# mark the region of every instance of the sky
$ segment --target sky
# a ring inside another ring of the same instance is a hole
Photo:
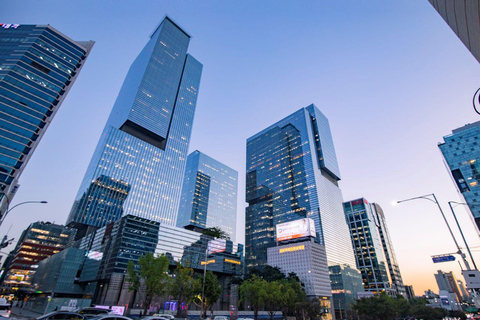
[[[462,280],[458,261],[438,264],[432,264],[431,255],[457,252],[437,207],[429,201],[417,200],[392,206],[392,201],[435,193],[459,240],[447,202],[461,200],[447,171],[437,144],[455,128],[480,120],[472,106],[472,97],[480,85],[480,66],[427,0],[363,1],[215,1],[211,0],[197,1],[31,1],[20,0],[0,2],[0,23],[49,24],[75,40],[95,40],[96,44],[78,78],[21,176],[19,189],[12,204],[30,200],[46,200],[49,204],[26,204],[12,210],[0,229],[2,237],[10,228],[9,236],[18,239],[22,231],[33,221],[65,222],[86,169],[128,69],[161,19],[167,14],[192,35],[189,52],[204,65],[189,151],[199,150],[239,171],[237,241],[244,244],[245,210],[245,167],[246,139],[299,109],[313,103],[329,118],[342,178],[340,184],[345,201],[362,197],[383,207],[405,285],[413,285],[417,296],[427,289],[438,290],[433,274],[438,270],[451,271]],[[454,208],[475,257],[480,266],[480,237],[462,205]]]

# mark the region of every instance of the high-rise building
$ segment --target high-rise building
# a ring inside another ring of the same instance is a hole
[[[67,222],[95,226],[104,226],[128,214],[175,226],[179,205],[183,178],[202,70],[202,65],[186,52],[191,36],[166,16],[152,34],[148,42],[131,66],[116,101],[81,185]]]
[[[237,194],[238,180],[238,172],[199,151],[194,151],[188,156],[183,185],[182,194],[177,224],[178,227],[185,227],[193,229],[199,228],[201,229],[213,227],[218,227],[227,233],[233,241],[235,239]]]
[[[5,266],[6,275],[3,282],[4,287],[29,289],[38,266],[39,262],[59,252],[74,240],[76,230],[68,227],[47,222],[36,222],[31,224],[28,228],[24,230],[20,238],[12,255],[12,259],[9,266]]]
[[[362,198],[351,201],[345,202],[344,207],[345,217],[350,229],[350,235],[356,258],[358,269],[361,271],[365,290],[375,293],[385,292],[390,295],[400,294],[406,297],[405,289],[389,235],[383,211],[379,205],[374,203],[369,203],[365,198]]]
[[[476,58],[479,63],[480,61],[480,6],[478,1],[464,0],[428,0],[472,54]]]
[[[301,109],[251,137],[247,141],[246,186],[246,200],[248,204],[246,211],[246,230],[245,247],[247,268],[261,267],[267,264],[267,249],[276,245],[275,226],[280,223],[306,218],[314,219],[316,233],[315,242],[325,246],[328,267],[347,265],[356,270],[356,264],[350,239],[348,227],[345,221],[342,205],[343,201],[342,193],[338,185],[340,175],[328,120],[314,104]],[[361,285],[361,274],[357,271],[357,282]],[[349,292],[350,295],[356,296],[356,292]],[[336,298],[334,293],[334,305]]]
[[[459,302],[463,301],[464,298],[460,289],[457,281],[453,273],[454,272],[444,272],[440,270],[436,271],[438,272],[435,276],[436,281],[440,291],[446,291],[450,293],[454,293]]]
[[[407,295],[407,299],[412,299],[416,297],[414,291],[414,290],[412,285],[405,285],[406,295]]]
[[[52,120],[78,76],[93,45],[94,41],[74,41],[49,25],[34,25],[0,24],[0,220],[18,188],[18,181],[21,174]]]
[[[471,213],[471,218],[480,231],[480,121],[475,122],[453,130],[451,135],[443,136],[444,142],[438,145],[444,157],[444,161],[459,192],[466,202]]]

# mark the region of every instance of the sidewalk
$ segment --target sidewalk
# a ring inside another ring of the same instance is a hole
[[[34,319],[42,315],[42,313],[35,312],[24,309],[17,307],[12,307],[12,316],[14,316],[14,318],[33,319]]]

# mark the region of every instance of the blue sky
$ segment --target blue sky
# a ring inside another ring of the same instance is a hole
[[[446,201],[460,200],[444,165],[437,145],[452,129],[480,120],[471,106],[472,95],[480,85],[480,65],[426,0],[367,1],[163,1],[3,1],[0,5],[0,23],[49,24],[75,40],[95,40],[96,44],[83,70],[21,177],[21,187],[13,202],[32,200],[49,200],[48,205],[26,205],[13,210],[0,229],[2,236],[13,223],[10,234],[18,239],[21,231],[34,221],[40,220],[64,223],[101,132],[129,67],[162,17],[167,14],[192,35],[189,52],[204,65],[190,150],[198,149],[239,171],[238,225],[237,232],[241,243],[244,235],[245,142],[247,138],[300,108],[315,103],[330,120],[342,177],[341,186],[346,201],[363,196],[383,206],[405,283],[413,285],[418,295],[428,288],[438,290],[433,275],[436,270],[453,271],[461,278],[458,262],[433,265],[430,255],[457,251],[436,207],[427,201],[415,201],[392,207],[391,201],[435,192],[451,221]],[[480,251],[479,237],[463,208],[458,208],[458,214],[471,246]]]

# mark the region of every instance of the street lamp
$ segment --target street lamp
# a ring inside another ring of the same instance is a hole
[[[21,205],[32,203],[38,203],[45,204],[49,202],[45,201],[26,201],[17,204],[11,208],[9,210],[9,202],[7,202],[7,207],[5,213],[1,216],[0,221],[0,227],[8,213],[17,207]]]
[[[465,255],[461,250],[461,249],[454,235],[448,222],[438,201],[434,193],[433,193],[425,195],[408,199],[397,201],[398,204],[404,202],[410,201],[412,200],[423,199],[428,200],[434,203],[436,203],[443,218],[453,239],[458,251],[457,253],[461,256],[467,269],[468,270],[472,270],[471,269]]]
[[[467,205],[469,204],[453,201],[449,201],[448,203],[452,212],[453,215],[458,228],[461,234],[463,240],[465,244],[470,257],[474,266],[477,271],[478,269],[475,262],[471,252],[464,235],[456,216],[456,215],[453,209],[452,203],[459,205]]]

